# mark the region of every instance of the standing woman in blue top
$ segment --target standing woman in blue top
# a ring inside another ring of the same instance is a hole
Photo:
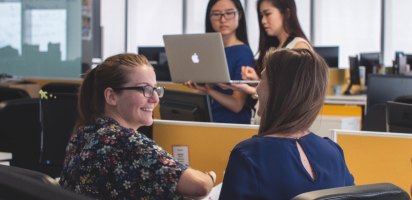
[[[261,116],[260,126],[258,134],[236,145],[231,153],[224,177],[220,196],[220,200],[231,199],[241,200],[246,199],[277,199],[282,200],[290,199],[299,194],[310,191],[329,188],[354,185],[354,179],[346,166],[342,149],[335,143],[327,138],[322,138],[310,132],[309,128],[317,116],[323,104],[328,81],[328,67],[322,58],[312,51],[305,49],[283,49],[269,50],[264,59],[264,69],[261,75],[261,80],[257,88],[259,99],[259,108],[258,112]]]
[[[253,54],[248,44],[245,15],[241,4],[239,0],[210,0],[207,7],[206,18],[206,32],[220,32],[222,35],[231,80],[242,80],[241,76],[242,66],[254,66],[254,61]],[[213,122],[250,124],[251,116],[251,106],[246,105],[246,100],[248,95],[241,91],[225,90],[216,86],[215,87],[208,85],[203,87],[191,82],[188,82],[184,84],[194,89],[196,89],[206,93],[212,98],[212,105]]]

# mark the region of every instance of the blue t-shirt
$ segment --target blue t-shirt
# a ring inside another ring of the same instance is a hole
[[[225,51],[228,67],[231,80],[242,80],[241,75],[241,70],[242,66],[255,66],[253,54],[249,46],[244,44],[242,45],[238,45],[225,48]],[[250,124],[251,116],[251,112],[252,106],[245,105],[242,110],[238,113],[233,112],[222,105],[216,101],[212,99],[211,107],[212,109],[213,121],[223,123],[231,123]],[[220,92],[225,94],[232,95],[233,90],[224,90],[216,86],[215,89]]]
[[[291,199],[295,196],[302,193],[315,190],[354,185],[354,178],[350,173],[345,163],[342,149],[335,143],[327,138],[323,138],[311,133],[298,139],[255,136],[240,143],[232,150],[225,173],[220,198],[221,200],[232,199],[242,200],[243,199],[273,199],[282,200]],[[300,144],[308,159],[314,172],[314,181],[302,165],[296,142]]]

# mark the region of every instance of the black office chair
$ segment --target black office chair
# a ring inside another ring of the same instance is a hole
[[[90,198],[75,193],[64,189],[59,186],[56,181],[50,177],[42,173],[30,170],[23,169],[10,166],[4,166],[0,165],[0,199],[4,200],[15,199],[45,200],[52,200],[56,199],[63,200],[75,199],[78,200],[90,200]]]
[[[403,96],[400,96],[394,99],[394,102],[396,102],[408,104],[412,104],[412,95],[407,95]]]
[[[406,103],[388,101],[387,104],[387,113],[386,118],[389,132],[410,133],[412,133],[412,104]]]
[[[296,196],[291,200],[410,200],[409,195],[403,190],[397,186],[390,183],[377,183],[379,184],[358,185],[356,186],[342,187],[320,190],[313,191],[304,193]]]
[[[19,174],[28,178],[30,178],[34,180],[42,182],[46,184],[55,185],[59,185],[57,181],[49,176],[43,173],[36,171],[22,168],[13,166],[10,166],[0,165],[0,174],[3,170],[5,172]]]
[[[38,171],[40,168],[39,158],[40,160],[40,131],[39,108],[39,99],[16,99],[5,101],[0,103],[0,151],[11,152],[13,157],[10,163],[10,165],[24,168]]]
[[[0,101],[3,101],[15,99],[19,99],[26,98],[24,99],[30,98],[30,96],[27,91],[24,90],[19,88],[5,87],[0,87]]]
[[[53,93],[53,98],[41,99],[40,104],[40,113],[41,135],[41,145],[40,160],[41,164],[45,165],[47,174],[53,177],[59,177],[64,162],[66,146],[72,133],[76,118],[77,118],[77,94],[73,93]]]

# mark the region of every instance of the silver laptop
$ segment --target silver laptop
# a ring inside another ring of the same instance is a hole
[[[193,34],[171,35],[165,35],[163,36],[165,47],[172,82],[179,83],[189,81],[189,80],[198,83],[257,83],[260,81],[242,80],[230,80],[230,75],[228,70],[222,37],[220,33],[207,33],[203,34]]]

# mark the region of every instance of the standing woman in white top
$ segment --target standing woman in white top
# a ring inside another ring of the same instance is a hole
[[[257,5],[260,32],[258,53],[259,55],[257,62],[256,72],[250,67],[246,66],[243,70],[244,79],[258,79],[262,70],[262,60],[269,48],[290,48],[288,49],[297,48],[312,49],[312,48],[300,25],[297,15],[297,8],[294,0],[258,0]]]
[[[247,66],[242,66],[242,78],[248,80],[259,80],[261,72],[263,71],[263,58],[268,50],[271,48],[287,48],[291,49],[295,48],[312,49],[311,45],[308,40],[303,31],[298,20],[296,4],[294,0],[258,0],[257,4],[257,8],[260,32],[258,53],[259,55],[256,66],[256,72],[253,67]],[[240,90],[251,95],[253,98],[257,98],[256,87],[245,84],[233,84],[228,88]],[[255,116],[254,124],[259,124],[259,116]]]

